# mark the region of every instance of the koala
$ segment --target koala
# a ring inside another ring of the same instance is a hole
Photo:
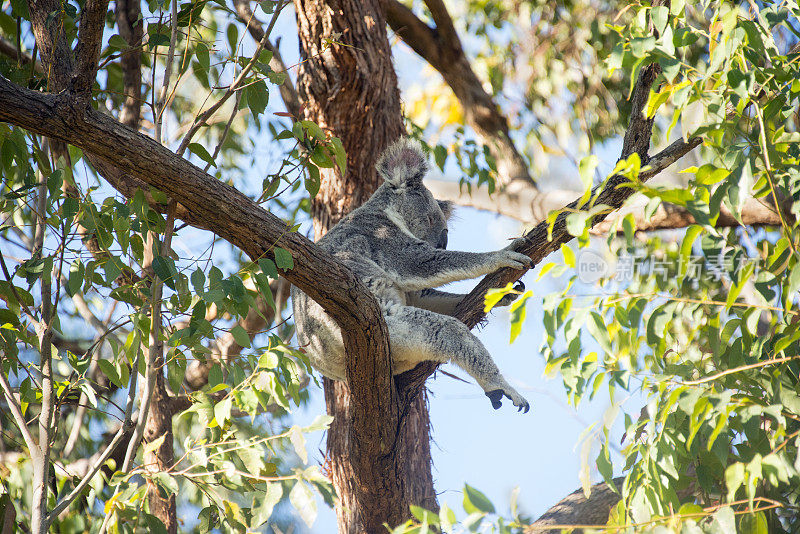
[[[436,200],[422,182],[427,170],[427,159],[419,143],[403,138],[386,150],[377,163],[377,170],[384,181],[368,201],[345,217],[319,241],[318,245],[348,266],[373,294],[379,303],[388,328],[393,375],[412,369],[422,361],[453,362],[472,376],[482,388],[495,409],[501,407],[501,398],[506,397],[521,411],[528,412],[529,404],[503,377],[488,351],[463,323],[452,316],[457,305],[466,296],[433,289],[448,283],[482,276],[504,267],[519,269],[531,266],[531,258],[511,250],[513,245],[499,251],[479,253],[446,250],[448,232],[447,223],[452,210],[451,203]],[[340,329],[321,307],[296,287],[292,287],[292,298],[298,341],[309,357],[312,366],[331,379],[345,380],[345,350]],[[501,305],[508,305],[515,297],[501,300]]]

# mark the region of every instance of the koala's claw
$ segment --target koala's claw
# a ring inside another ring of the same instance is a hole
[[[498,253],[499,255],[498,262],[500,267],[507,267],[518,270],[531,267],[533,262],[532,259],[525,255],[511,250],[504,249]]]
[[[514,302],[519,296],[518,294],[514,293],[509,293],[501,298],[501,300],[495,305],[499,307],[502,306],[507,306]],[[525,291],[525,286],[523,282],[517,281],[514,286],[513,289],[518,292],[521,293]]]
[[[503,403],[501,401],[504,396],[511,400],[514,405],[518,407],[518,411],[525,413],[529,411],[530,407],[529,403],[523,398],[517,395],[514,395],[519,398],[516,400],[507,392],[501,389],[496,389],[485,393],[485,394],[489,399],[494,409],[499,409]]]

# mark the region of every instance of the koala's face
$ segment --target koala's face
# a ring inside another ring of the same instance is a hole
[[[447,222],[452,210],[451,203],[436,200],[422,182],[428,168],[425,154],[417,142],[409,140],[401,140],[387,149],[381,157],[376,166],[378,173],[385,179],[386,213],[401,230],[438,248],[447,248]]]
[[[427,242],[433,246],[442,249],[446,248],[448,232],[447,224],[452,208],[450,202],[437,201],[427,189],[421,183],[418,187],[408,188],[397,192],[389,208],[396,212],[408,231],[419,239]]]

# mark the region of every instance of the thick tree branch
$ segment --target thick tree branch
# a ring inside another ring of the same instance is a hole
[[[502,186],[514,188],[519,184],[533,185],[525,160],[517,150],[509,135],[508,121],[500,112],[492,97],[484,89],[465,55],[451,18],[441,0],[431,0],[425,1],[437,26],[435,30],[420,20],[413,12],[397,0],[386,0],[385,5],[387,22],[401,39],[441,74],[454,93],[464,110],[466,121],[489,148],[496,161],[499,181]]]
[[[121,52],[120,63],[123,74],[123,81],[125,100],[119,115],[120,122],[134,129],[138,129],[141,107],[141,98],[142,94],[141,85],[142,76],[141,69],[141,52],[140,47],[143,36],[143,25],[140,15],[140,2],[136,0],[116,0],[115,5],[115,13],[120,34],[128,44],[130,48]]]
[[[252,200],[234,188],[214,178],[146,136],[125,127],[111,117],[81,105],[72,95],[66,92],[56,95],[40,93],[21,88],[0,76],[0,120],[12,123],[33,132],[62,140],[94,154],[105,164],[118,167],[123,174],[110,183],[124,194],[130,196],[136,191],[135,186],[153,187],[162,191],[178,203],[177,216],[191,225],[215,232],[255,260],[265,257],[274,258],[273,247],[278,246],[292,252],[295,268],[282,274],[322,306],[345,332],[345,345],[349,351],[360,350],[367,354],[388,356],[387,332],[378,305],[371,293],[346,267],[305,238],[291,231],[284,221],[265,211]],[[376,394],[373,417],[389,416],[390,405],[380,404]],[[133,185],[126,180],[125,175],[134,176],[138,182]],[[394,436],[381,436],[384,443],[391,444]]]
[[[588,209],[592,206],[582,205],[576,200],[564,208],[553,225],[552,238],[548,239],[549,224],[545,221],[540,223],[524,236],[525,244],[517,250],[531,257],[534,265],[538,264],[548,255],[575,238],[566,230],[566,219],[569,214],[575,211]],[[478,285],[459,305],[456,311],[457,317],[472,328],[484,319],[484,295],[488,289],[503,286],[520,278],[525,272],[508,269],[502,269],[484,278]],[[678,140],[648,161],[650,168],[641,172],[638,179],[645,181],[663,170],[701,143],[701,138],[692,138],[688,141]],[[606,205],[612,210],[618,209],[635,191],[630,187],[617,187],[628,181],[624,177],[614,176],[608,182],[592,205]],[[604,220],[608,211],[593,217],[591,227]]]
[[[95,80],[105,24],[106,13],[108,6],[108,0],[87,0],[82,11],[79,25],[78,42],[75,48],[75,56],[77,63],[72,82],[76,92],[88,95]]]
[[[589,497],[585,496],[583,489],[579,489],[570,494],[549,509],[528,527],[523,532],[538,532],[554,534],[561,532],[561,528],[555,526],[574,525],[605,525],[608,521],[609,510],[620,500],[619,493],[612,490],[606,483],[602,482],[592,486]],[[614,478],[614,484],[620,492],[625,478],[624,477]],[[547,529],[548,526],[553,526],[552,530]]]

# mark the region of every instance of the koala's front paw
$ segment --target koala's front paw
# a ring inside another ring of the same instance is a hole
[[[495,389],[485,393],[490,400],[494,409],[499,409],[501,406],[501,401],[504,396],[510,399],[514,405],[518,407],[518,411],[522,411],[523,413],[527,413],[530,407],[529,403],[511,387],[508,386],[502,389]]]
[[[506,249],[495,252],[495,259],[497,263],[497,268],[507,267],[518,270],[531,267],[532,265],[532,260],[526,255]]]
[[[495,305],[499,307],[502,306],[508,306],[518,298],[520,294],[514,293],[509,293],[501,298],[501,300]],[[518,292],[521,293],[525,291],[525,284],[521,281],[517,281],[514,286],[513,289]]]
[[[514,238],[511,242],[504,250],[513,250],[511,251],[519,250],[526,242],[527,244],[527,239],[523,237],[518,238]]]

